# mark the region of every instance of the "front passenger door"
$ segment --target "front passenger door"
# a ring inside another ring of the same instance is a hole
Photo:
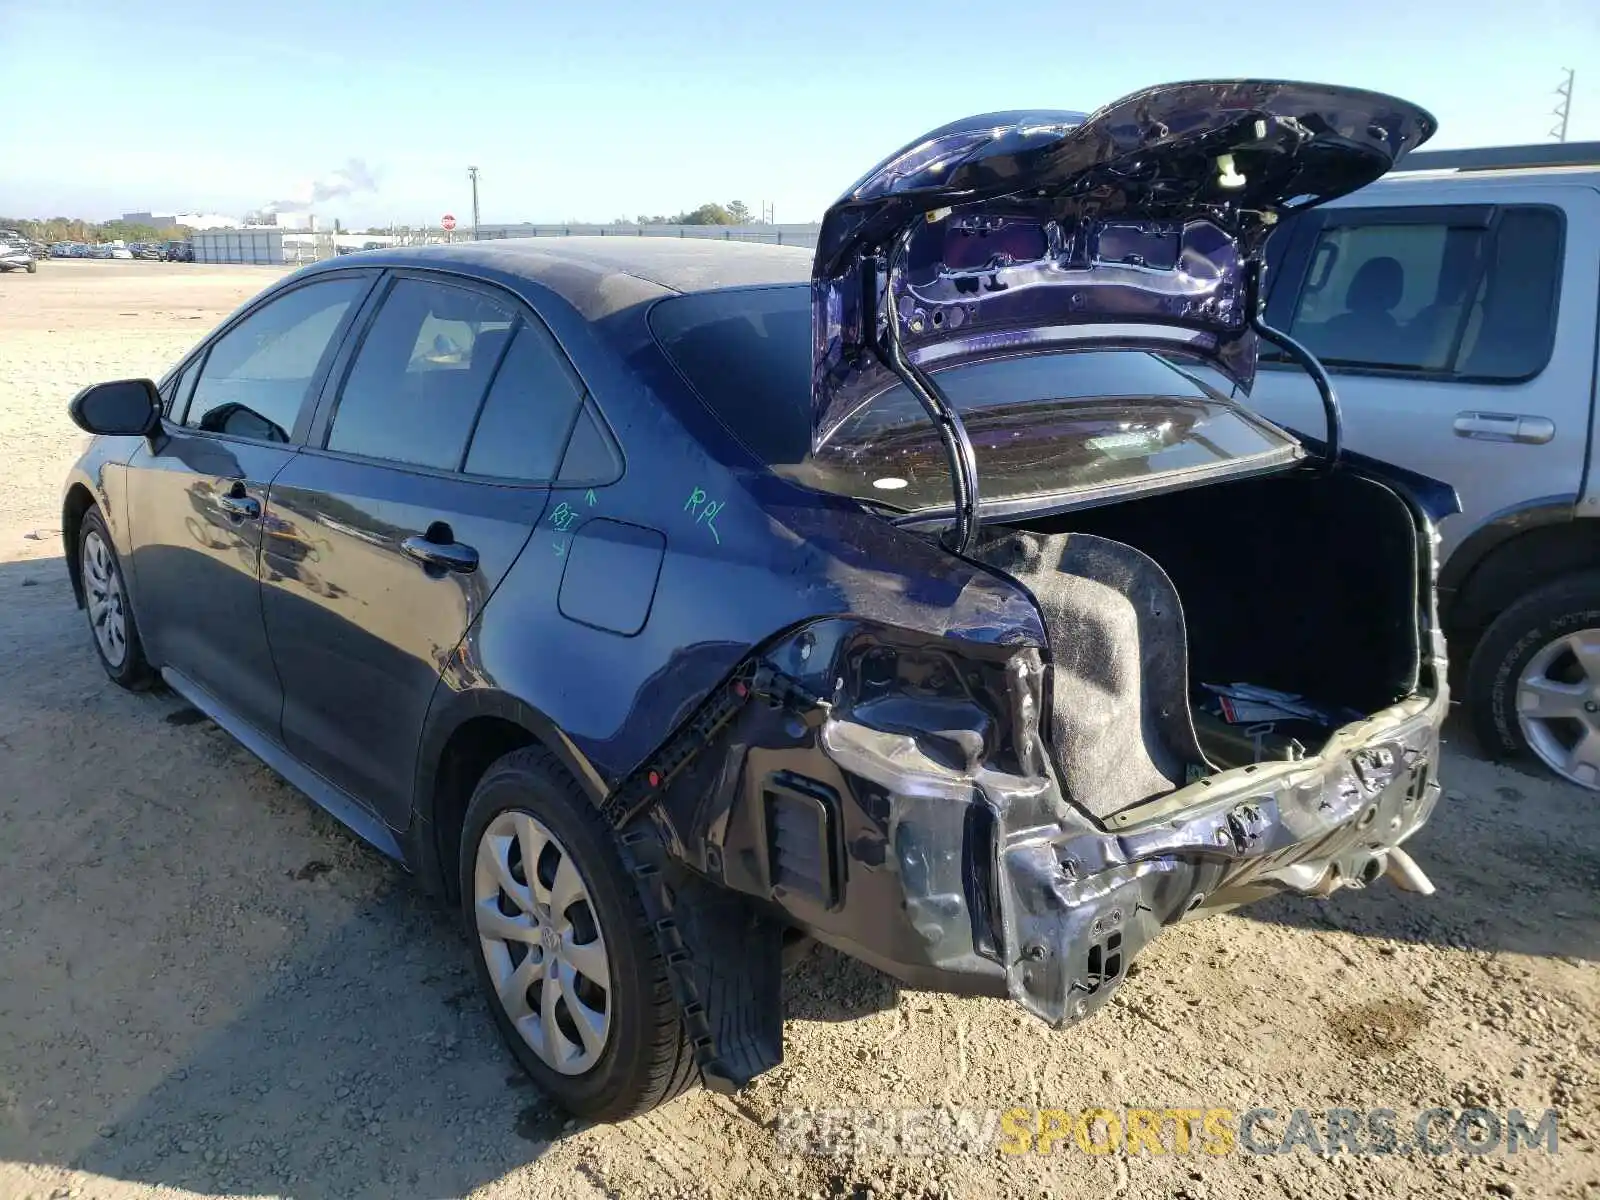
[[[270,482],[295,453],[295,433],[309,426],[311,402],[346,327],[375,279],[374,272],[344,272],[317,278],[274,295],[241,316],[191,358],[179,375],[160,437],[145,441],[128,464],[128,502],[134,546],[131,567],[141,632],[152,664],[174,668],[261,733],[276,737],[282,693],[269,654],[262,619],[258,575],[262,518]]]

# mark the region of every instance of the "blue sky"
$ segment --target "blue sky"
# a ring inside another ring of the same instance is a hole
[[[884,154],[929,128],[968,113],[1020,107],[1094,108],[1136,88],[1169,80],[1248,75],[1311,79],[1388,90],[1429,107],[1440,119],[1439,147],[1546,140],[1562,67],[1579,69],[1569,138],[1600,140],[1600,2],[1590,0],[1338,0],[1273,5],[1165,0],[1135,3],[819,0],[767,7],[714,0],[677,8],[654,0],[587,0],[577,3],[280,0],[240,7],[186,0],[140,6],[109,0],[0,0],[0,213],[18,216],[73,215],[101,219],[131,210],[198,209],[232,214],[299,194],[355,157],[377,176],[376,190],[315,206],[320,217],[360,227],[392,220],[419,223],[471,210],[465,166],[480,166],[483,221],[596,219],[673,212],[711,200],[774,204],[778,221],[814,220],[837,193]]]

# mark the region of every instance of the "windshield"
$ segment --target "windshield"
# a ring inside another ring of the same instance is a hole
[[[1117,490],[1160,476],[1160,483],[1178,482],[1188,473],[1277,465],[1298,456],[1289,436],[1246,413],[1172,364],[1145,352],[1101,349],[1011,356],[937,370],[933,376],[961,418],[976,451],[983,504],[1066,493]],[[818,451],[810,453],[810,289],[786,286],[709,292],[663,300],[650,313],[655,336],[709,408],[750,451],[777,472],[809,486],[909,511],[949,507],[953,486],[945,451],[925,410],[901,384],[892,385],[847,417]]]

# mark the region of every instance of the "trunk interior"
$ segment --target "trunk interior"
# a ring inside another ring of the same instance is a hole
[[[1043,613],[1051,641],[1050,725],[1059,773],[1070,800],[1102,818],[1219,769],[1315,754],[1334,729],[1394,703],[1416,689],[1420,664],[1418,538],[1408,506],[1384,486],[1343,468],[1328,475],[1307,471],[1213,485],[985,530],[976,557],[1027,585]]]

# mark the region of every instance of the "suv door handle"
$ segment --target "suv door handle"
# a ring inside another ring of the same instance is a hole
[[[1547,418],[1528,415],[1465,411],[1457,414],[1453,426],[1456,436],[1485,440],[1534,444],[1545,444],[1552,440],[1556,431],[1555,424]]]
[[[447,571],[461,573],[473,573],[479,565],[479,555],[475,548],[456,542],[450,526],[444,522],[433,522],[423,536],[411,535],[401,542],[401,551],[425,567],[430,573]]]
[[[242,484],[235,483],[230,491],[216,497],[219,507],[235,519],[248,520],[258,520],[261,515],[261,506],[258,500],[246,494]]]

